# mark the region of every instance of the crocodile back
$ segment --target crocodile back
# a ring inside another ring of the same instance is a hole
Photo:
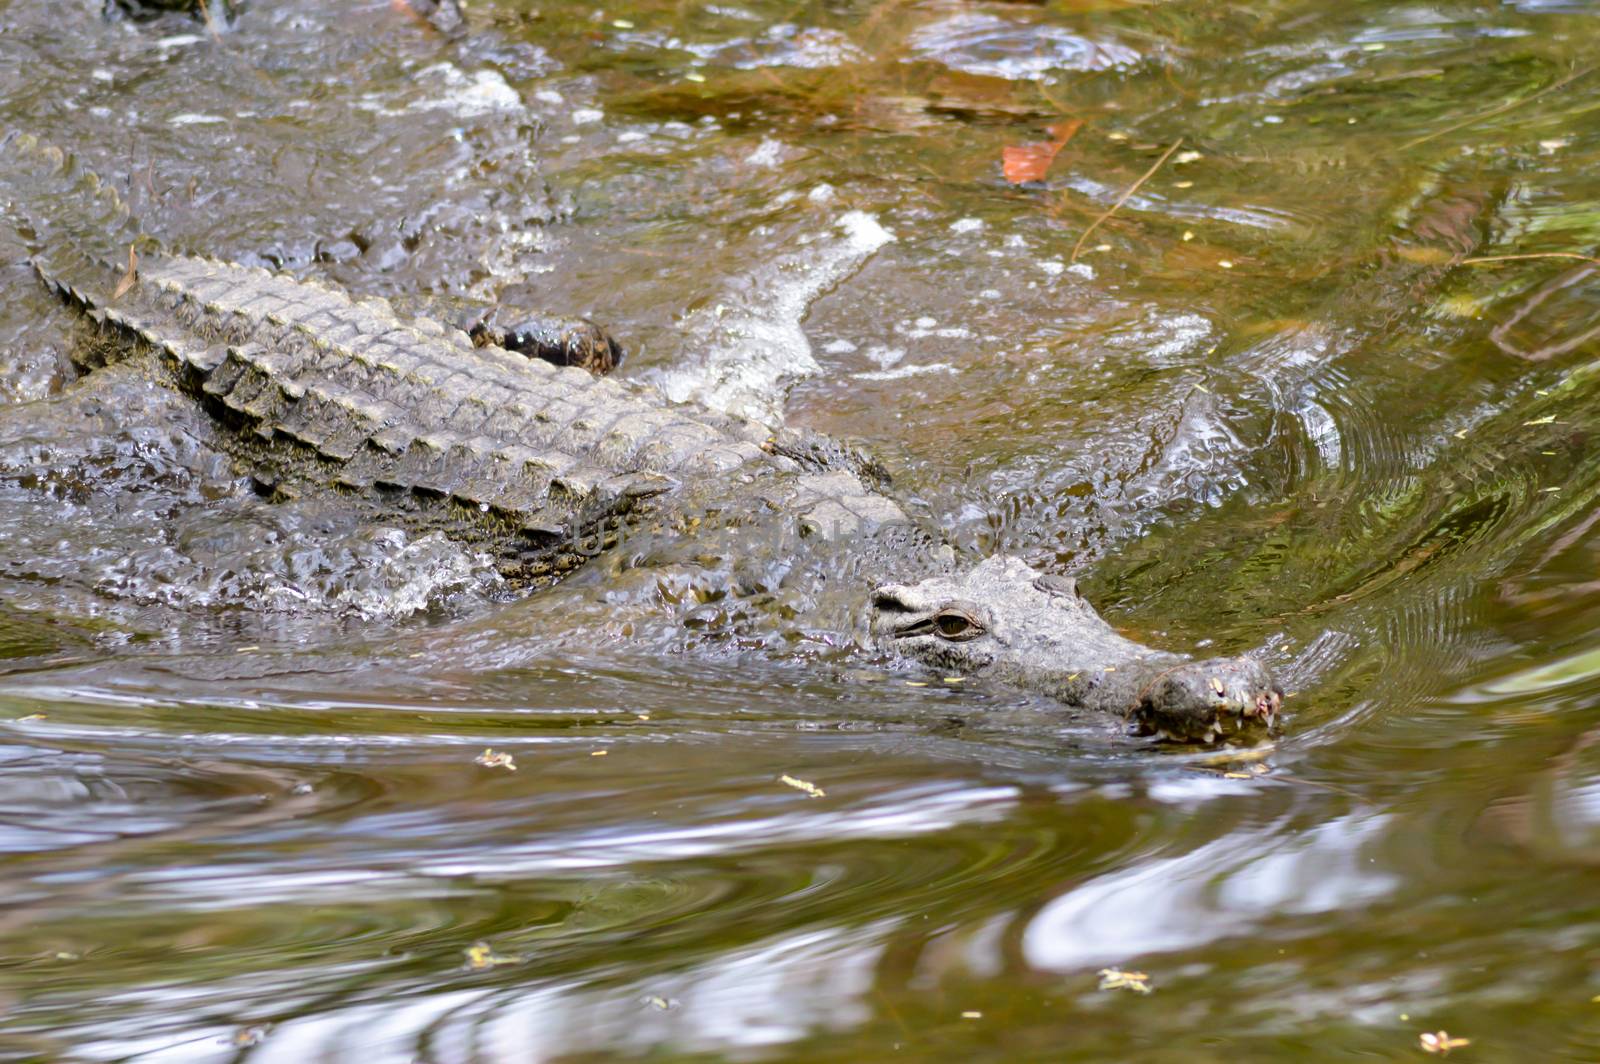
[[[681,478],[730,470],[761,458],[766,428],[690,405],[670,403],[645,384],[604,379],[471,342],[458,328],[398,314],[383,298],[356,299],[334,287],[254,267],[162,252],[141,230],[117,192],[65,153],[24,134],[0,141],[0,179],[31,227],[32,263],[45,284],[123,337],[159,353],[174,381],[239,429],[237,453],[276,485],[378,492],[391,499],[396,489],[450,504],[457,517],[474,519],[535,549],[583,535],[644,497],[674,490]],[[130,247],[137,249],[136,270],[130,270]]]

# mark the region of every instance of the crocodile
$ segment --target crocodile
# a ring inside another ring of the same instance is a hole
[[[89,378],[105,361],[129,361],[198,403],[226,428],[231,454],[268,495],[331,494],[373,507],[412,528],[440,531],[494,556],[509,583],[531,591],[550,585],[643,530],[643,537],[694,537],[701,524],[790,521],[803,537],[852,549],[893,531],[907,547],[872,555],[891,559],[861,590],[854,637],[888,658],[1040,692],[1067,706],[1122,713],[1140,733],[1191,742],[1276,723],[1281,695],[1265,665],[1251,657],[1199,659],[1140,645],[1121,636],[1078,594],[1074,582],[1002,555],[969,566],[890,494],[886,471],[860,449],[804,430],[770,426],[696,404],[670,402],[651,386],[506,349],[525,330],[484,328],[475,334],[318,281],[165,249],[144,233],[117,191],[66,153],[25,133],[0,140],[0,196],[22,218],[32,267],[45,286],[84,313],[98,337],[75,354]]]

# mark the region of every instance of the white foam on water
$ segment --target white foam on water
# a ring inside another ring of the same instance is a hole
[[[762,265],[739,286],[739,298],[691,315],[684,323],[689,350],[704,352],[697,364],[670,369],[657,377],[656,382],[673,401],[695,400],[716,409],[770,424],[780,423],[785,395],[794,383],[821,370],[800,323],[812,302],[860,268],[873,253],[896,238],[872,216],[862,211],[849,211],[834,222],[839,235],[818,236],[798,250]]]
[[[499,112],[512,112],[522,110],[524,105],[521,96],[497,70],[485,69],[466,74],[448,62],[431,65],[418,72],[418,80],[424,83],[432,82],[439,87],[430,89],[427,95],[408,104],[408,111],[445,110],[463,117],[472,117]]]
[[[771,168],[775,168],[783,161],[785,154],[784,145],[778,140],[771,138],[764,138],[759,145],[746,156],[746,162],[751,165]]]
[[[887,369],[894,366],[904,359],[906,353],[904,348],[875,344],[867,350],[866,355],[869,359],[878,365],[880,369]]]
[[[1153,361],[1163,361],[1193,354],[1212,336],[1215,327],[1210,320],[1198,314],[1186,313],[1169,316],[1159,321],[1158,327],[1162,336],[1154,337],[1145,346],[1146,357]]]
[[[957,370],[949,363],[942,363],[904,365],[885,370],[860,372],[853,375],[856,380],[886,381],[900,379],[923,374],[935,373],[956,374]]]

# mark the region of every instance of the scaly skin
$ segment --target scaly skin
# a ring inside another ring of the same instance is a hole
[[[1134,643],[1115,632],[1080,595],[1072,579],[1038,572],[1017,559],[998,555],[963,573],[933,577],[914,584],[880,586],[873,594],[874,633],[901,654],[948,672],[982,676],[1044,692],[1064,703],[1119,713],[1129,718],[1140,732],[1180,741],[1209,741],[1252,725],[1274,725],[1282,697],[1264,666],[1250,658],[1220,658],[1201,661]]]
[[[279,492],[331,491],[366,499],[415,527],[441,530],[496,554],[507,577],[525,584],[547,584],[591,557],[631,526],[669,540],[706,536],[699,514],[731,536],[747,524],[778,519],[803,535],[847,543],[878,572],[913,581],[879,588],[870,601],[870,637],[890,655],[1043,692],[1066,704],[1123,713],[1146,731],[1185,741],[1211,740],[1244,724],[1273,724],[1279,697],[1264,666],[1244,658],[1198,662],[1118,637],[1063,578],[1041,575],[1014,558],[996,557],[959,574],[936,536],[920,533],[904,539],[911,549],[878,551],[875,529],[909,524],[905,512],[882,492],[888,478],[870,457],[834,441],[670,402],[651,388],[508,353],[487,329],[474,338],[424,316],[405,316],[383,299],[356,300],[340,290],[261,269],[153,250],[114,191],[57,150],[15,134],[0,142],[0,191],[13,190],[23,211],[48,203],[47,220],[34,219],[35,269],[48,286],[107,328],[115,342],[88,346],[91,357],[144,358],[155,375],[192,396],[231,428],[229,450],[261,484]]]
[[[115,260],[148,243],[111,189],[59,151],[20,135],[0,146],[0,172],[50,195],[55,208],[32,263],[48,287],[157,357],[169,379],[239,429],[236,453],[260,481],[285,493],[330,488],[404,499],[419,525],[442,528],[499,555],[507,578],[524,583],[547,582],[593,555],[594,540],[653,497],[674,494],[684,482],[743,470],[763,480],[789,473],[817,513],[817,524],[849,533],[853,520],[903,519],[899,508],[861,483],[848,469],[782,458],[778,441],[805,439],[690,405],[670,404],[647,386],[603,379],[516,355],[424,317],[404,318],[382,299],[354,300],[341,290],[252,267],[148,251],[139,257],[131,284]],[[127,343],[95,346],[124,358]]]

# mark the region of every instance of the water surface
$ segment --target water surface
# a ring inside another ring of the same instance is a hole
[[[1428,1030],[1471,1039],[1462,1060],[1600,1058],[1600,458],[1590,428],[1599,397],[1600,7],[1584,3],[853,2],[583,5],[477,0],[462,32],[443,33],[391,2],[255,2],[232,21],[102,19],[97,5],[0,4],[0,125],[45,134],[111,176],[166,243],[334,281],[364,295],[474,297],[593,315],[629,347],[628,375],[760,413],[786,385],[789,422],[870,441],[910,500],[966,552],[1011,551],[1079,581],[1120,629],[1163,647],[1265,653],[1293,691],[1280,737],[1223,750],[1151,745],[1014,692],[856,665],[842,653],[717,643],[664,654],[571,611],[578,591],[507,601],[483,558],[315,505],[266,502],[208,445],[205,419],[153,386],[125,410],[84,411],[65,356],[83,332],[31,279],[16,203],[0,188],[0,399],[39,426],[0,441],[0,1044],[5,1059],[98,1061],[1077,1060],[1404,1059]],[[1002,155],[1081,121],[1040,182],[1008,184]],[[1145,972],[1152,994],[1097,989],[1106,967]],[[486,747],[513,755],[516,771],[475,763]]]

